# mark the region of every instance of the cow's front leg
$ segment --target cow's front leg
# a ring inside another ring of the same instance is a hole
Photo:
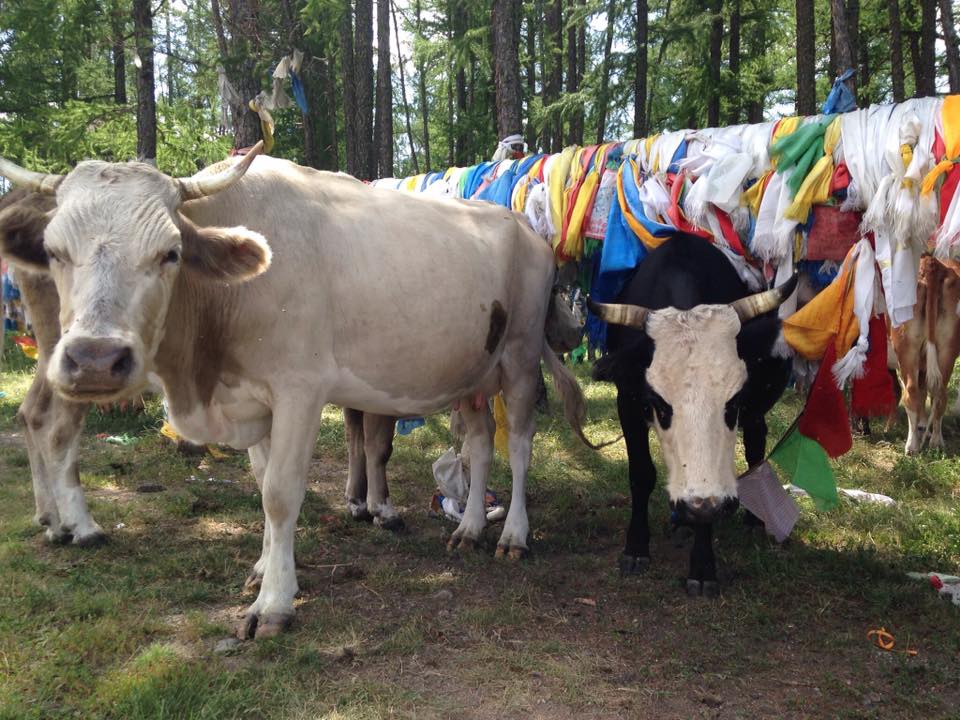
[[[637,395],[624,391],[618,391],[617,407],[628,455],[628,467],[632,506],[630,519],[624,551],[618,562],[620,572],[625,575],[641,574],[650,566],[649,542],[650,538],[648,501],[656,483],[656,469],[650,454],[648,425],[643,413],[642,401]]]
[[[270,637],[278,634],[292,623],[294,615],[293,600],[298,590],[294,560],[294,540],[297,520],[305,494],[306,476],[320,422],[323,400],[301,388],[297,388],[288,395],[280,397],[274,409],[270,435],[270,450],[263,481],[262,499],[265,516],[265,531],[270,533],[260,590],[256,601],[249,607],[237,633],[241,639]]]
[[[270,438],[268,434],[261,442],[248,449],[248,454],[252,471],[262,496],[265,475],[270,454]],[[257,561],[247,578],[244,586],[245,590],[254,590],[259,588],[262,582],[264,571],[269,553],[270,543],[270,530],[269,523],[265,522],[264,527],[262,550],[261,556]]]
[[[49,521],[46,532],[47,539],[53,542],[70,542],[79,546],[94,546],[103,542],[107,536],[90,514],[79,478],[78,460],[80,437],[89,405],[85,403],[74,403],[53,395],[45,407],[22,409],[27,428],[28,448],[32,446],[31,461],[40,460],[36,468],[32,468],[35,492],[38,486],[49,496],[38,502],[38,511],[41,503],[48,509],[37,519]],[[55,504],[56,513],[50,511],[50,496]]]
[[[694,527],[694,543],[691,551],[689,576],[686,581],[686,590],[688,597],[701,596],[714,598],[719,596],[719,585],[717,581],[714,552],[712,542],[712,523],[696,523]]]
[[[495,426],[488,404],[484,401],[478,410],[472,406],[473,398],[464,398],[460,405],[460,413],[466,427],[465,445],[470,463],[470,485],[467,503],[463,517],[458,527],[452,534],[448,543],[448,549],[470,549],[476,547],[486,523],[485,500],[487,482],[493,451],[493,438]]]
[[[387,530],[398,531],[404,527],[403,521],[389,499],[389,493],[386,476],[386,466],[392,454],[394,430],[396,422],[394,417],[364,412],[363,421],[363,432],[367,487],[366,504],[368,512],[373,516],[375,524]]]
[[[367,506],[367,482],[366,459],[364,448],[364,412],[349,408],[343,408],[345,437],[348,451],[348,465],[345,498],[348,510],[355,521],[370,522],[373,518]]]

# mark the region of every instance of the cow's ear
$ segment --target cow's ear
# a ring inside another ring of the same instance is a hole
[[[37,271],[46,271],[49,266],[49,259],[43,245],[43,234],[49,220],[49,215],[30,202],[17,202],[0,211],[0,256],[15,264]]]
[[[761,316],[745,323],[737,337],[737,347],[740,358],[749,364],[773,357],[782,358],[793,356],[786,347],[782,334],[782,324],[776,316]]]
[[[272,254],[268,243],[262,235],[243,227],[224,228],[220,227],[199,227],[181,217],[182,256],[185,267],[198,274],[212,279],[235,283],[243,282],[264,273],[270,265]]]

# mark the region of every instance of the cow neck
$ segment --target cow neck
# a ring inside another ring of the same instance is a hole
[[[214,390],[224,371],[228,370],[230,354],[227,347],[228,326],[237,292],[236,288],[221,282],[196,278],[188,269],[178,275],[165,323],[163,337],[156,355],[157,371],[163,381],[171,414],[187,414],[199,405],[209,405]]]

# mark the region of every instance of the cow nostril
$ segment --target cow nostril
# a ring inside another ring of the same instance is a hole
[[[78,363],[70,355],[68,351],[64,351],[64,367],[68,373],[76,373],[79,368]]]
[[[124,376],[129,374],[132,368],[133,360],[130,348],[125,348],[120,351],[117,358],[111,367],[111,374],[117,376]]]

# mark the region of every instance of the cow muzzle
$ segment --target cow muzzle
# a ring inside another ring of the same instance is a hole
[[[118,338],[79,337],[71,340],[63,347],[57,372],[58,387],[63,394],[86,399],[120,395],[129,384],[136,368],[134,348],[128,343]]]
[[[710,497],[704,498],[692,497],[676,501],[670,501],[671,508],[676,514],[676,519],[679,524],[693,525],[710,523],[734,512],[739,506],[738,498],[728,497]]]

